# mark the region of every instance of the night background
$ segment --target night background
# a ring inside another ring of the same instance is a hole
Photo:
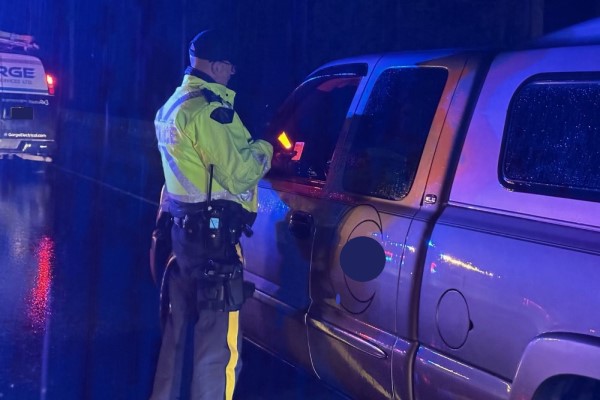
[[[215,27],[234,31],[239,39],[241,61],[230,85],[237,93],[236,108],[253,136],[260,137],[267,123],[287,95],[312,71],[323,63],[339,58],[378,52],[455,47],[506,49],[517,47],[544,34],[600,15],[600,0],[455,0],[447,1],[425,0],[398,1],[388,0],[287,0],[263,0],[259,2],[247,0],[196,1],[192,0],[157,0],[150,2],[139,0],[58,1],[38,0],[2,0],[0,7],[0,30],[33,35],[37,41],[48,71],[58,77],[57,91],[61,105],[58,163],[101,179],[112,176],[111,169],[130,168],[148,170],[147,180],[138,184],[160,188],[151,172],[160,171],[152,120],[156,111],[180,83],[183,70],[188,64],[188,43],[198,31]],[[138,148],[148,153],[149,165],[131,165],[131,161],[109,153],[114,146]],[[110,182],[116,186],[132,190],[132,183],[123,178],[124,182]],[[79,133],[72,138],[68,132],[86,132],[84,136]],[[81,154],[87,146],[89,150],[85,157]],[[73,144],[61,147],[60,142]]]
[[[451,47],[511,48],[543,34],[600,15],[600,2],[592,0],[453,0],[447,1],[425,0],[398,1],[384,0],[324,0],[320,1],[292,0],[236,0],[201,1],[187,0],[119,0],[99,0],[88,2],[73,0],[1,0],[0,5],[0,30],[35,36],[48,70],[58,76],[58,87],[64,109],[141,120],[152,120],[155,112],[180,82],[183,69],[188,64],[187,49],[189,41],[197,32],[210,27],[220,27],[234,31],[242,45],[242,59],[231,85],[238,93],[237,108],[252,132],[256,134],[283,99],[306,75],[323,63],[338,58],[367,53]],[[63,118],[70,119],[67,111]]]
[[[40,234],[45,257],[54,261],[51,299],[55,311],[50,328],[54,343],[47,364],[49,377],[29,365],[40,358],[37,349],[45,330],[38,326],[29,339],[18,330],[13,333],[0,332],[0,365],[21,365],[24,370],[0,372],[0,397],[19,378],[33,395],[16,399],[39,398],[38,376],[48,381],[49,394],[60,393],[60,399],[132,399],[149,393],[160,337],[157,314],[158,292],[149,275],[147,251],[163,179],[153,126],[154,114],[180,83],[188,62],[188,43],[195,34],[209,27],[231,30],[241,43],[241,58],[230,86],[237,91],[236,109],[252,134],[258,138],[284,98],[312,71],[327,61],[368,53],[452,47],[502,49],[517,48],[542,35],[600,15],[600,0],[259,0],[0,0],[0,31],[34,36],[47,71],[55,76],[59,106],[58,149],[51,178],[23,180],[11,170],[1,176],[3,194],[8,199],[0,208],[0,237],[11,247],[15,237],[21,238],[25,249],[34,248]],[[0,318],[12,310],[12,284],[0,279]],[[118,366],[111,356],[114,351],[124,355]],[[296,383],[284,382],[283,371],[276,378],[297,391]],[[32,233],[19,230],[28,221],[34,226]],[[13,271],[15,280],[22,279],[21,264]],[[110,386],[129,389],[116,397]],[[296,392],[296,398],[316,398],[307,393]],[[55,354],[71,354],[67,360],[51,357]],[[11,342],[13,336],[26,338],[18,344]],[[71,263],[73,253],[77,254],[77,264]]]

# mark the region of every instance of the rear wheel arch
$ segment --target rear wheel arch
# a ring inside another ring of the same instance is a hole
[[[545,399],[554,400],[573,399],[573,393],[585,391],[589,388],[600,391],[600,338],[578,334],[564,333],[542,335],[529,343],[524,352],[512,385],[510,399],[515,400],[533,399],[538,400]],[[599,397],[580,397],[584,399],[595,399]],[[571,397],[564,397],[568,393]]]
[[[576,375],[558,375],[544,381],[541,386],[536,389],[532,400],[591,400],[600,399],[600,380]]]

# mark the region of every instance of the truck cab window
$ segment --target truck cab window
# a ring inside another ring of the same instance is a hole
[[[271,176],[277,176],[283,179],[294,180],[325,181],[336,143],[361,77],[353,75],[336,75],[332,76],[318,77],[308,81],[293,93],[284,104],[269,128],[268,136],[277,144],[276,138],[284,132],[289,139],[291,148],[287,149],[275,144]]]
[[[434,115],[447,79],[447,70],[443,68],[424,67],[391,68],[383,72],[376,82],[363,114],[356,116],[357,120],[352,129],[350,151],[345,165],[343,181],[344,189],[356,193],[387,199],[397,200],[406,196],[411,188]]]

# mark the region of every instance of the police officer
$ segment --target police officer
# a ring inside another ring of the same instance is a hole
[[[257,183],[271,167],[272,147],[268,142],[253,139],[233,108],[235,92],[226,87],[235,70],[232,42],[221,31],[209,30],[196,35],[189,45],[190,66],[186,70],[182,83],[157,113],[155,127],[165,180],[166,205],[173,218],[171,237],[177,265],[170,273],[169,286],[171,309],[164,331],[151,399],[179,399],[188,320],[198,317],[194,325],[192,399],[231,399],[241,369],[239,311],[248,294],[243,283],[239,241],[240,234],[252,224],[257,208]]]

